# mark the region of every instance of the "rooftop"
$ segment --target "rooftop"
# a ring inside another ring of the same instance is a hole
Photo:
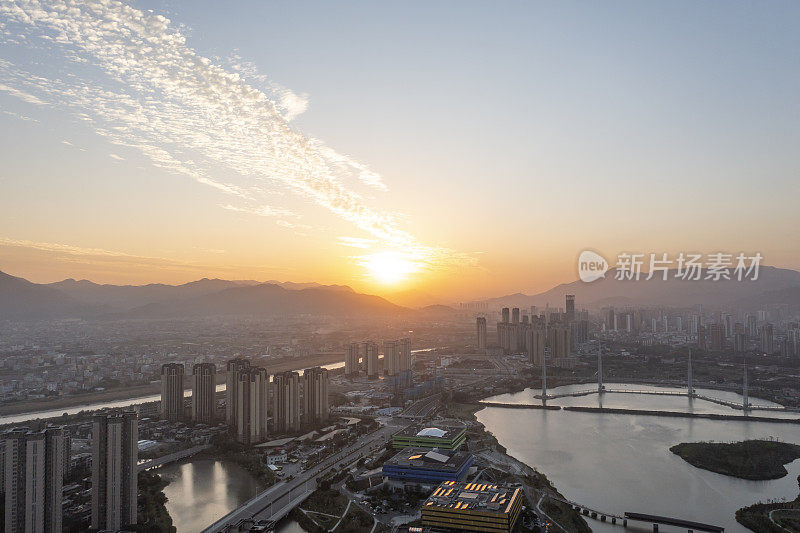
[[[388,465],[403,468],[431,468],[439,470],[458,470],[470,459],[471,455],[468,451],[430,450],[407,447],[385,462]]]
[[[433,508],[463,511],[468,510],[480,510],[507,513],[511,512],[512,506],[521,495],[520,489],[503,485],[479,483],[468,483],[448,481],[441,484],[431,495],[423,505],[423,510]]]
[[[466,430],[464,425],[450,425],[424,426],[419,424],[415,424],[400,431],[394,436],[404,438],[412,438],[417,437],[449,440],[453,439]]]

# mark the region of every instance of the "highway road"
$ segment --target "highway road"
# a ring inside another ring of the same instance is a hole
[[[386,425],[370,434],[362,436],[354,443],[326,458],[320,463],[299,474],[293,479],[277,483],[205,529],[204,533],[216,533],[224,531],[226,526],[236,524],[245,519],[266,520],[277,520],[283,516],[316,488],[316,479],[340,463],[350,464],[362,457],[384,446],[394,433],[411,423],[404,420],[390,419]]]

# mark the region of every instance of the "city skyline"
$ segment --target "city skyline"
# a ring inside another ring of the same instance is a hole
[[[796,90],[800,83],[794,26],[800,10],[788,2],[765,11],[740,2],[725,11],[709,4],[694,6],[688,18],[684,4],[575,9],[571,5],[511,4],[492,11],[471,3],[456,12],[444,6],[411,6],[318,5],[312,16],[291,5],[189,6],[156,2],[110,3],[103,15],[135,29],[131,37],[96,25],[99,15],[88,10],[67,14],[54,2],[4,4],[0,69],[0,127],[8,141],[2,148],[0,270],[41,283],[81,277],[103,284],[183,283],[205,277],[347,284],[362,292],[388,296],[406,290],[429,292],[444,300],[472,299],[519,291],[534,293],[574,279],[577,254],[590,247],[612,258],[622,251],[761,252],[767,265],[796,269],[797,216],[792,200],[797,190]],[[150,39],[166,44],[164,55],[153,59],[103,52]],[[197,82],[212,73],[223,92],[205,93]],[[300,171],[264,151],[269,144],[307,170]],[[170,86],[168,79],[184,79],[181,89]],[[261,139],[239,133],[268,132]]]

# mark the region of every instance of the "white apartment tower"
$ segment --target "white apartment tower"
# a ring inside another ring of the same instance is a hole
[[[117,530],[136,523],[137,517],[137,503],[138,471],[137,467],[138,451],[138,421],[136,411],[126,411],[120,415],[95,415],[92,436],[92,528],[103,530]]]

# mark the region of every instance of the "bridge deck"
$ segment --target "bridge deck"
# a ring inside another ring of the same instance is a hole
[[[630,520],[670,525],[682,528],[690,529],[696,531],[721,532],[725,531],[723,527],[691,521],[675,518],[639,513],[626,512],[625,517]]]

